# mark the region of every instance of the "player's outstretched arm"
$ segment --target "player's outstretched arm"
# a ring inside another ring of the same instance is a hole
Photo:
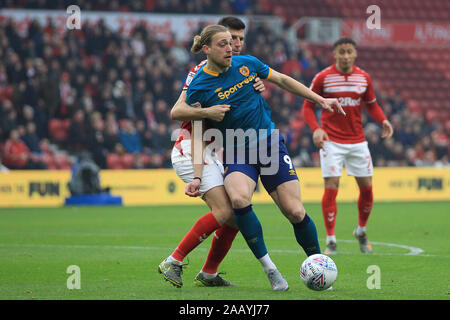
[[[324,109],[333,113],[335,108],[341,114],[346,115],[338,100],[336,99],[324,98],[317,94],[301,83],[294,79],[286,75],[271,69],[271,75],[267,80],[275,84],[281,88],[296,95],[300,96],[304,98],[312,101],[320,105]]]
[[[225,114],[229,110],[230,106],[228,105],[218,105],[212,106],[208,108],[193,107],[186,102],[186,90],[183,90],[174,106],[172,108],[170,114],[172,120],[186,121],[195,120],[201,120],[207,118],[218,122],[222,121]]]

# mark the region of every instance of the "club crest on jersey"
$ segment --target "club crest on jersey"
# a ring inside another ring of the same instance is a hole
[[[243,67],[239,68],[239,72],[244,76],[245,76],[245,77],[249,75],[250,72],[248,67],[246,66],[241,66]]]

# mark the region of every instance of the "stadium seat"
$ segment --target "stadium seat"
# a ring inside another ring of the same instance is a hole
[[[106,160],[108,169],[123,169],[123,165],[122,165],[120,156],[119,155],[114,153],[110,153],[109,155],[108,153]]]
[[[150,156],[146,154],[142,154],[141,156],[142,162],[145,166],[149,165],[151,161],[151,157]]]
[[[124,169],[130,169],[133,167],[135,160],[135,156],[132,154],[130,154],[126,153],[128,154],[123,154],[121,157],[121,162],[123,166]]]
[[[439,112],[435,110],[431,109],[426,112],[426,119],[428,123],[432,123],[435,120],[439,118]]]
[[[68,131],[70,126],[70,120],[68,119],[62,120],[54,118],[55,119],[50,119],[49,124],[49,131],[50,135],[54,140],[58,142],[62,142],[66,140],[68,135]]]

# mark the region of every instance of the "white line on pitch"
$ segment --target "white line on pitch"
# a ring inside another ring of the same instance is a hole
[[[59,244],[0,244],[0,247],[27,247],[50,248],[62,248],[85,249],[106,249],[104,248],[115,249],[139,250],[160,251],[167,251],[171,249],[164,247],[140,246],[105,245],[81,245]],[[396,247],[408,250],[410,251],[404,254],[392,253],[372,253],[372,255],[383,255],[418,256],[416,255],[425,256],[435,256],[437,255],[421,254],[425,251],[419,248],[403,245],[380,242],[372,242],[372,244],[379,245],[383,245],[391,247]],[[274,253],[289,254],[296,254],[301,252],[300,248],[296,250],[274,249],[270,249],[270,252]],[[236,252],[250,252],[248,248],[241,249],[237,248],[231,249]],[[354,255],[359,253],[340,251],[339,254],[348,255]],[[339,240],[339,242],[356,242],[356,240]],[[196,248],[196,250],[204,251],[209,250],[209,248]]]

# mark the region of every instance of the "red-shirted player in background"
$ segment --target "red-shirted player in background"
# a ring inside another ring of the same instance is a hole
[[[362,109],[364,105],[372,118],[378,123],[382,125],[382,138],[390,138],[393,133],[392,127],[377,102],[370,77],[367,73],[355,65],[357,54],[355,41],[349,38],[341,38],[334,43],[333,50],[336,63],[319,72],[312,81],[311,89],[318,94],[326,98],[338,98],[346,113],[345,117],[337,113],[321,112],[321,126],[317,123],[314,111],[315,104],[305,100],[302,110],[303,117],[313,132],[313,142],[320,149],[320,160],[325,189],[322,200],[322,210],[327,234],[325,254],[333,254],[337,253],[335,226],[337,210],[336,200],[342,168],[345,167],[348,175],[354,176],[359,187],[360,192],[357,204],[358,210],[358,225],[353,234],[359,242],[361,252],[366,253],[372,252],[372,248],[367,238],[366,229],[367,222],[372,209],[373,201],[372,183],[373,165],[367,142],[364,135],[361,117]]]

